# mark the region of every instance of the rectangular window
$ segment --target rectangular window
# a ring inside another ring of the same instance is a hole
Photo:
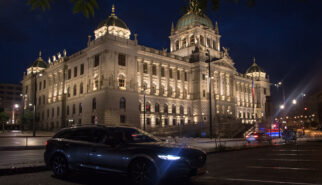
[[[184,80],[187,81],[187,72],[184,72]]]
[[[77,67],[74,67],[74,77],[77,77]]]
[[[202,80],[205,80],[206,79],[206,75],[204,74],[202,74]]]
[[[264,95],[266,95],[266,88],[264,88]]]
[[[173,78],[172,73],[172,69],[170,67],[169,72],[169,78]]]
[[[148,70],[147,63],[144,63],[143,66],[143,73],[148,73]]]
[[[54,108],[52,108],[52,119],[54,116]]]
[[[153,64],[152,69],[152,75],[156,75],[157,73],[157,69],[155,68],[157,68],[155,64]]]
[[[94,67],[100,66],[99,65],[99,58],[100,60],[99,55],[95,55],[94,60]]]
[[[28,86],[26,86],[25,89],[25,93],[28,94]]]
[[[60,108],[58,106],[57,108],[57,118],[59,116],[60,112]]]
[[[84,73],[84,64],[81,64],[80,67],[80,75],[83,75]]]
[[[71,79],[71,69],[68,69],[68,79]]]
[[[125,117],[126,119],[125,115],[120,115],[120,123],[125,123]]]
[[[161,67],[161,77],[165,77],[165,68],[163,67]]]
[[[74,103],[72,109],[72,114],[74,115],[76,112],[76,108]]]
[[[47,119],[49,119],[49,109],[47,109]]]
[[[203,92],[203,97],[205,97],[206,93],[204,89]]]
[[[180,72],[181,71],[177,70],[177,80],[180,80]]]
[[[47,88],[46,87],[46,80],[44,80],[43,83],[43,89]]]
[[[207,38],[207,47],[210,47],[210,40],[211,39]]]
[[[67,104],[66,110],[66,114],[69,115],[69,106]]]
[[[121,66],[126,66],[126,56],[123,54],[119,54],[118,57],[118,64]]]
[[[39,92],[42,88],[42,82],[39,82]]]

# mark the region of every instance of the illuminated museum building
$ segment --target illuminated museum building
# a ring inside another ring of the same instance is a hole
[[[266,73],[254,62],[245,74],[237,72],[233,61],[229,56],[228,50],[220,46],[220,36],[217,21],[215,24],[205,15],[193,7],[177,21],[176,25],[172,24],[170,37],[170,53],[166,50],[159,50],[140,45],[139,46],[136,33],[131,39],[131,31],[123,21],[115,15],[114,6],[111,15],[94,30],[95,39],[88,38],[87,48],[68,56],[65,50],[50,58],[47,63],[40,57],[29,66],[22,80],[25,108],[35,102],[39,126],[44,129],[54,129],[73,124],[96,123],[110,125],[122,125],[143,126],[144,108],[144,95],[146,99],[146,127],[163,127],[182,124],[196,124],[201,122],[208,123],[209,119],[209,93],[208,84],[210,80],[212,91],[212,113],[214,121],[239,119],[244,123],[252,123],[256,120],[261,120],[265,114],[265,106],[266,96],[270,96],[270,84]],[[207,59],[209,62],[208,50],[211,58],[211,72],[209,80]],[[254,80],[254,99],[252,88]]]

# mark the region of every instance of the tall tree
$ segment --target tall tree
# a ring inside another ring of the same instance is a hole
[[[82,13],[86,18],[93,17],[94,17],[95,13],[95,9],[98,9],[99,7],[97,0],[70,0],[70,1],[73,5],[73,12],[74,14],[78,13]],[[28,4],[30,5],[32,10],[38,9],[42,9],[44,11],[49,10],[54,2],[56,1],[54,0],[28,0]]]

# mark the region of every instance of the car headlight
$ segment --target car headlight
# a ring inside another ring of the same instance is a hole
[[[165,160],[178,160],[182,158],[180,156],[172,155],[158,155],[159,158]]]

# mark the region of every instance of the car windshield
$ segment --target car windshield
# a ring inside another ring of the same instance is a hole
[[[140,129],[128,128],[118,128],[113,131],[115,139],[123,143],[135,143],[152,142],[160,142],[161,140],[151,134]]]

